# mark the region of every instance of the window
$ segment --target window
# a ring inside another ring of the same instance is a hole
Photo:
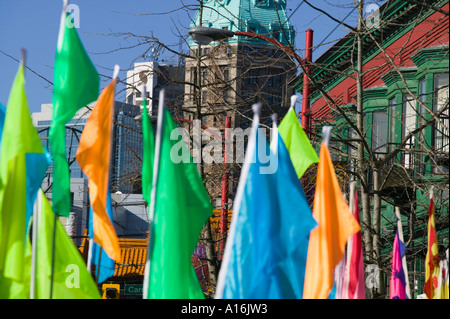
[[[388,124],[387,114],[385,111],[373,112],[372,139],[372,149],[374,153],[375,153],[377,157],[384,155],[387,151],[387,122]]]
[[[395,147],[395,124],[397,116],[396,107],[396,102],[395,97],[389,100],[389,147],[390,147],[389,151],[392,151]]]
[[[248,84],[257,84],[257,71],[250,70],[252,71],[247,72],[247,74],[245,78],[245,83]]]
[[[410,94],[405,94],[403,97],[403,130],[402,135],[403,133],[402,139],[406,138],[416,127],[416,118],[415,101]],[[415,141],[414,136],[411,136],[406,143],[404,147],[408,150],[403,153],[403,163],[407,169],[412,169],[414,162],[414,157],[411,151],[407,151],[410,149],[414,149],[414,143]]]
[[[205,69],[207,68],[203,68],[201,75],[202,77],[202,84],[204,85],[208,84],[208,70]]]
[[[281,84],[281,75],[275,75],[274,78],[274,85],[275,87],[279,87]]]
[[[229,80],[229,72],[228,68],[221,66],[220,68],[223,75],[223,81],[228,82]]]
[[[439,122],[435,120],[434,127],[433,146],[437,155],[435,159],[438,165],[446,159],[445,155],[448,156],[449,148],[449,129],[448,131],[449,123],[449,73],[444,73],[434,75],[434,87],[433,110],[435,112],[439,112],[443,111],[439,116]],[[448,172],[448,168],[441,166],[435,167],[434,172],[440,174]]]
[[[270,5],[270,0],[254,0],[255,2],[255,6],[260,7],[266,7]]]
[[[416,155],[416,159],[417,159],[415,167],[416,172],[420,174],[424,174],[425,165],[424,167],[425,155],[423,152],[424,144],[425,143],[424,130],[418,133],[417,139],[417,143],[416,148],[418,149],[418,153]],[[424,104],[426,103],[426,85],[425,78],[419,79],[418,92],[418,100]],[[417,102],[417,112],[418,110],[417,125],[419,127],[426,122],[424,117],[425,113],[425,108]]]
[[[232,50],[230,46],[229,45],[226,49],[226,52],[227,56],[231,56],[232,54]]]

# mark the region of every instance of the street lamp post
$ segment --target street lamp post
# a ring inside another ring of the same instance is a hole
[[[200,45],[206,45],[214,41],[222,40],[236,36],[243,36],[251,38],[257,38],[272,44],[280,48],[289,55],[293,56],[304,68],[303,98],[301,114],[302,118],[301,123],[303,128],[309,136],[310,130],[310,88],[309,77],[311,69],[310,62],[312,62],[312,56],[313,30],[310,29],[306,30],[305,53],[305,59],[302,58],[290,48],[276,40],[266,36],[252,32],[238,31],[234,32],[230,30],[206,27],[200,26],[191,28],[188,34],[192,36],[193,41]]]
[[[309,82],[310,68],[310,62],[312,62],[312,40],[313,30],[309,29],[306,31],[305,54],[305,59],[303,59],[299,56],[291,49],[283,44],[274,39],[256,33],[250,32],[238,31],[234,32],[226,29],[220,29],[201,26],[197,26],[190,29],[189,34],[198,45],[207,45],[214,41],[218,41],[233,37],[234,36],[242,36],[259,39],[272,44],[280,48],[289,55],[293,56],[298,62],[304,66],[303,97],[302,108],[301,112],[302,118],[301,123],[303,128],[309,136],[310,130],[310,114],[309,110],[310,106],[310,100],[309,96],[310,92]],[[220,236],[222,239],[226,231],[228,210],[226,207],[228,199],[228,174],[225,172],[222,179],[222,195],[220,221]],[[219,258],[221,258],[223,253],[223,241],[221,241],[219,245]],[[226,121],[225,128],[229,127],[229,122]],[[224,171],[226,171],[225,160],[224,156]]]

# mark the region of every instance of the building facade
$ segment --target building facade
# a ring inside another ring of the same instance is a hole
[[[236,36],[220,41],[214,41],[207,45],[199,45],[190,38],[190,58],[185,58],[185,94],[183,111],[185,120],[190,121],[199,120],[204,128],[213,128],[219,130],[224,140],[225,117],[229,117],[231,128],[240,128],[244,130],[250,127],[253,116],[252,105],[257,102],[262,103],[261,125],[270,128],[272,124],[271,115],[275,113],[282,118],[290,106],[290,98],[295,92],[288,84],[297,72],[296,65],[289,54],[285,53],[281,47],[267,41],[247,36]],[[229,0],[223,1],[204,1],[202,10],[198,12],[190,27],[201,26],[237,31],[250,32],[265,36],[287,46],[294,42],[295,32],[286,16],[286,1]],[[216,208],[221,207],[221,177],[224,171],[220,160],[219,163],[203,165],[202,172],[209,194]],[[230,177],[229,183],[230,205],[236,188],[239,174],[239,165],[230,164],[227,169]],[[237,163],[236,150],[233,158],[230,162]],[[213,154],[222,160],[223,154]],[[210,141],[202,140],[203,145]],[[186,128],[192,124],[185,124]]]
[[[448,173],[449,139],[449,33],[448,0],[429,0],[425,6],[401,0],[387,1],[379,10],[380,21],[362,36],[362,96],[363,114],[362,137],[365,143],[363,160],[356,153],[361,136],[355,131],[357,115],[356,53],[354,33],[350,33],[340,40],[316,60],[312,74],[311,95],[312,139],[320,143],[321,127],[326,124],[333,125],[334,149],[334,160],[343,173],[342,185],[345,189],[351,179],[360,182],[360,176],[364,176],[370,201],[370,230],[377,234],[373,238],[380,250],[365,254],[366,262],[375,263],[380,270],[381,283],[385,285],[384,294],[388,291],[390,255],[396,227],[395,207],[400,208],[406,247],[406,254],[410,273],[409,280],[414,297],[423,293],[424,277],[424,261],[427,248],[427,232],[429,193],[432,187],[436,205],[435,213],[441,259],[448,246],[448,235],[449,177]],[[381,209],[381,216],[376,217],[373,211]],[[356,161],[364,162],[360,171]],[[300,81],[298,85],[299,93],[304,83]]]
[[[175,64],[161,63],[154,61],[147,61],[145,62],[139,62],[134,64],[134,69],[127,72],[127,80],[126,99],[127,103],[135,105],[141,105],[143,99],[141,90],[144,85],[147,94],[148,104],[156,114],[158,104],[159,94],[163,88],[165,91],[165,102],[172,114],[179,115],[183,104],[184,96],[184,63]]]

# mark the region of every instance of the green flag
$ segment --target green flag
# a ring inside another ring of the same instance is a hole
[[[319,159],[307,136],[299,123],[293,107],[291,107],[288,111],[278,127],[279,133],[289,152],[292,163],[299,179],[303,175],[309,166],[314,163],[318,163]]]
[[[0,188],[0,298],[29,298],[29,271],[31,254],[28,233],[30,220],[35,196],[44,176],[48,165],[45,154],[29,112],[25,90],[24,66],[21,62],[12,87],[7,106],[2,137],[0,167],[0,178],[2,182]]]
[[[97,299],[101,298],[98,288],[89,272],[85,263],[80,253],[64,229],[58,218],[54,219],[54,214],[49,203],[41,189],[38,195],[40,198],[40,214],[39,218],[36,272],[36,299],[48,299],[50,295],[52,256],[52,248],[54,223],[56,220],[55,239],[55,253],[52,299]]]
[[[59,215],[67,217],[71,207],[69,167],[66,155],[65,130],[66,123],[73,118],[77,111],[84,106],[97,99],[99,87],[99,76],[94,66],[86,53],[75,28],[71,25],[66,25],[66,19],[70,19],[70,15],[66,15],[64,7],[63,11],[57,45],[54,70],[53,107],[52,122],[49,133],[49,139],[51,151],[53,158],[53,176],[52,199],[53,211]]]
[[[212,212],[212,206],[209,197],[196,166],[193,161],[186,144],[182,138],[178,141],[171,139],[171,133],[178,129],[167,109],[164,109],[160,153],[155,194],[155,208],[151,225],[148,276],[148,286],[147,299],[183,299],[204,298],[199,282],[191,262],[191,256],[197,246],[202,229]],[[172,150],[181,150],[181,154]]]
[[[147,204],[150,204],[150,198],[153,180],[154,151],[154,137],[152,124],[148,112],[146,99],[145,96],[143,102],[142,119],[143,141],[143,153],[142,176],[142,187],[143,197]]]

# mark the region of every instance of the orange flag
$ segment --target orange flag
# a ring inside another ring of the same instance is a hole
[[[440,261],[437,240],[437,235],[435,227],[434,208],[434,204],[433,191],[431,188],[430,193],[429,218],[428,223],[428,248],[425,261],[425,282],[424,291],[428,299],[436,299],[436,292],[438,285],[438,281],[440,269],[439,265]]]
[[[303,299],[327,299],[334,284],[333,275],[333,271],[342,258],[348,238],[359,231],[360,227],[352,213],[341,192],[326,142],[323,142],[321,146],[319,160],[315,196],[313,208],[313,216],[320,225],[311,231],[305,273],[305,279],[303,295]]]
[[[110,219],[106,211],[106,207],[108,187],[111,146],[112,117],[113,113],[116,79],[115,75],[113,81],[102,91],[86,124],[79,142],[76,158],[81,168],[88,178],[89,182],[89,188],[90,202],[93,212],[93,219],[94,241],[102,247],[111,259],[116,261],[120,261],[120,249],[117,235]]]

